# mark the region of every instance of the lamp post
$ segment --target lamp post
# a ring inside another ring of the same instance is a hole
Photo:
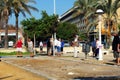
[[[55,29],[54,32],[52,36],[53,40],[53,56],[55,56],[55,46],[56,34]],[[55,5],[56,1],[54,0],[54,16],[56,13],[56,3]]]
[[[56,1],[54,0],[54,14],[56,14],[56,3],[55,5]]]
[[[35,32],[34,34],[34,57],[36,54],[35,47],[36,43]]]
[[[99,51],[98,60],[103,60],[102,49],[101,51],[102,46],[101,41],[102,43],[101,36],[101,32],[102,22],[102,18],[103,10],[102,9],[98,9],[96,12],[98,14],[99,24],[98,22],[99,30]]]

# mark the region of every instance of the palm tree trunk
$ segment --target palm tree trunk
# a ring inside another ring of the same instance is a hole
[[[18,16],[20,15],[16,14],[16,42],[18,39]]]
[[[111,42],[111,28],[110,21],[109,19],[107,25],[108,23],[108,25],[107,38],[107,42],[108,48],[110,48]]]
[[[4,48],[6,48],[7,50],[8,46],[8,28],[7,23],[8,25],[8,19],[5,19],[5,44]]]

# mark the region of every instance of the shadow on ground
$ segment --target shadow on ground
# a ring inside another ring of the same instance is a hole
[[[111,77],[79,77],[72,79],[75,80],[120,80],[120,76],[115,76]]]
[[[112,60],[106,63],[104,64],[111,65],[116,65],[116,60]]]
[[[6,76],[4,77],[0,77],[0,80],[12,77],[14,76]]]

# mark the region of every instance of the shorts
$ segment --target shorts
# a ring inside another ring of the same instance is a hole
[[[113,54],[114,58],[119,58],[120,57],[120,53],[116,51],[114,51]]]
[[[16,51],[22,52],[22,48],[16,48]]]
[[[97,48],[95,52],[97,53],[95,54],[99,54],[99,48]]]
[[[61,47],[57,47],[57,52],[61,52]]]
[[[33,48],[32,47],[28,47],[28,51],[31,52],[33,52]]]
[[[40,50],[42,51],[43,50],[43,46],[40,46]]]

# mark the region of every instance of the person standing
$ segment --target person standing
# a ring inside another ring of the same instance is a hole
[[[49,56],[50,54],[51,56],[50,51],[51,46],[50,39],[49,37],[46,43],[47,43],[47,53]]]
[[[1,55],[0,58],[0,63],[2,60],[1,59]]]
[[[94,40],[91,44],[92,47],[93,57],[95,57],[96,45],[96,40]]]
[[[88,54],[90,51],[90,44],[88,40],[85,40],[85,42],[82,46],[83,50],[82,50],[85,54],[85,59],[87,59]]]
[[[120,39],[117,33],[115,32],[114,31],[112,35],[114,36],[112,44],[113,56],[113,58],[114,56],[116,63],[119,56],[118,49],[118,45],[120,41]]]
[[[120,40],[117,46],[118,57],[117,58],[117,65],[119,65],[120,61]]]
[[[15,45],[17,53],[17,57],[22,57],[22,46],[23,42],[22,44],[22,38],[20,37],[16,43]]]
[[[100,43],[98,38],[96,38],[96,47],[95,56],[98,60],[99,52]]]
[[[48,56],[51,56],[53,52],[53,39],[51,38],[50,37],[47,41],[47,52]]]
[[[40,52],[43,52],[43,42],[41,40],[39,44],[40,50]]]
[[[74,57],[78,57],[77,53],[78,41],[78,35],[76,35],[73,42],[74,50]]]
[[[56,47],[57,45],[57,51],[56,55],[59,56],[61,56],[61,39],[58,39],[57,42]]]
[[[57,49],[58,41],[57,37],[54,41],[54,52],[57,53]]]
[[[29,37],[27,44],[28,42],[28,50],[30,53],[30,57],[34,57],[33,50],[34,52],[33,47],[33,43]]]
[[[61,52],[63,55],[64,43],[64,42],[61,38]]]

